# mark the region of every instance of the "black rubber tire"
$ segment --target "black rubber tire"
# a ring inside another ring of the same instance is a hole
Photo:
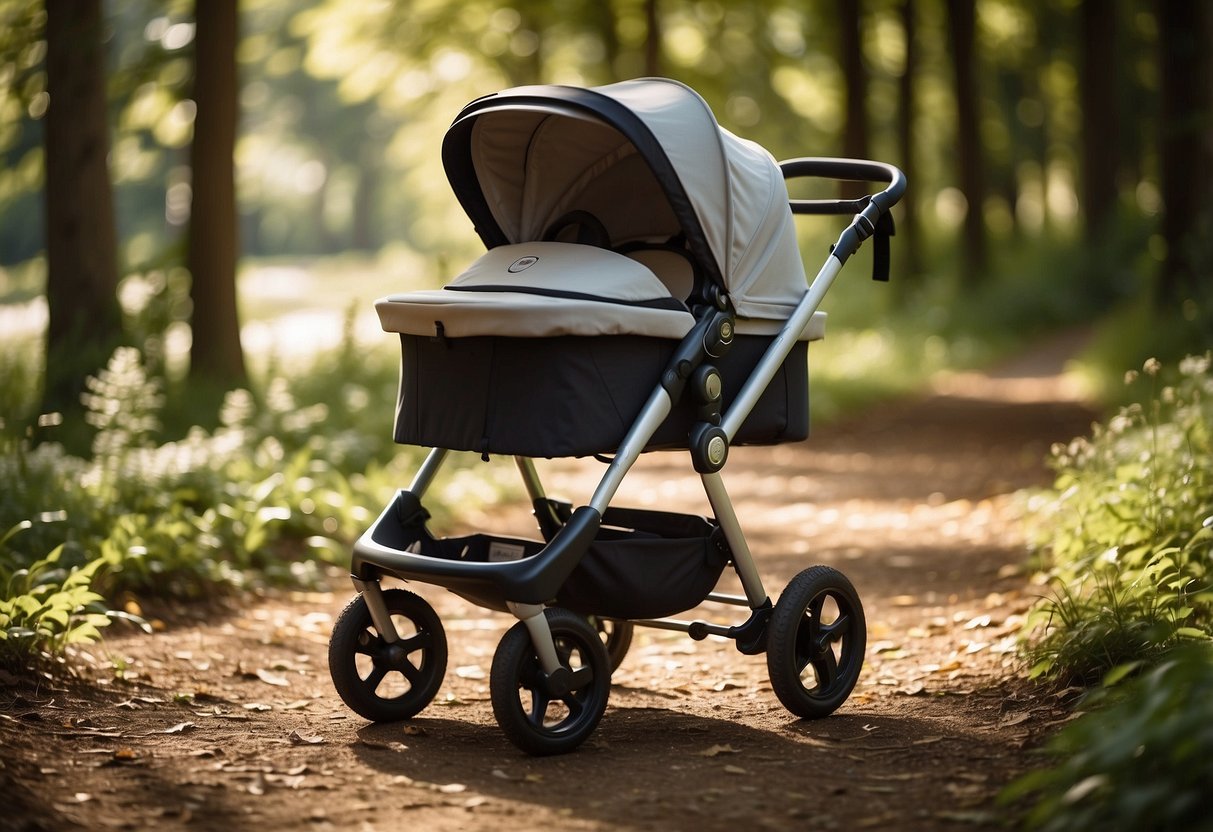
[[[634,626],[631,622],[615,619],[605,619],[590,615],[590,622],[597,630],[603,642],[608,655],[610,669],[612,674],[616,671],[626,656],[632,642],[634,633]]]
[[[444,631],[437,613],[422,597],[399,588],[382,591],[385,604],[395,621],[400,640],[393,645],[384,641],[376,629],[364,598],[360,595],[351,600],[335,622],[329,646],[329,669],[336,691],[344,702],[358,715],[375,722],[397,721],[412,717],[426,707],[436,695],[444,678],[447,660],[447,645]]]
[[[575,749],[591,735],[605,711],[610,689],[610,667],[607,652],[598,632],[584,616],[559,608],[549,608],[545,612],[561,664],[570,670],[579,671],[582,676],[565,695],[553,696],[544,688],[544,677],[528,631],[523,622],[518,622],[505,633],[495,653],[490,674],[490,694],[495,717],[505,736],[522,751],[537,756],[566,753]]]
[[[840,572],[827,566],[815,566],[801,572],[790,582],[774,607],[767,629],[767,663],[772,687],[781,703],[796,716],[809,719],[825,717],[834,712],[849,696],[857,681],[864,662],[866,643],[866,626],[862,605],[852,583]]]

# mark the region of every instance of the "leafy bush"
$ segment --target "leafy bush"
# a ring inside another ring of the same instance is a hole
[[[1142,380],[1131,372],[1128,381],[1149,385],[1148,400],[1121,409],[1105,426],[1096,426],[1090,439],[1076,439],[1067,446],[1054,448],[1053,462],[1057,475],[1053,491],[1031,502],[1039,518],[1043,555],[1057,593],[1040,604],[1028,620],[1038,636],[1027,653],[1034,662],[1032,673],[1066,683],[1092,684],[1124,662],[1155,659],[1183,640],[1208,638],[1213,632],[1213,593],[1210,585],[1213,562],[1213,378],[1210,374],[1211,355],[1183,359],[1175,383],[1161,386],[1164,376],[1157,361],[1146,361]]]
[[[273,382],[261,406],[244,390],[227,395],[219,428],[209,433],[196,428],[181,439],[158,444],[159,412],[165,402],[158,381],[147,378],[136,349],[122,348],[90,384],[85,400],[89,422],[97,429],[91,459],[75,457],[53,442],[33,446],[26,439],[0,433],[0,529],[12,528],[0,548],[0,660],[15,661],[58,653],[67,644],[92,639],[114,614],[101,601],[124,594],[197,599],[246,585],[251,580],[310,582],[318,578],[317,561],[345,556],[340,540],[348,541],[370,522],[368,509],[384,502],[394,470],[371,461],[379,446],[360,441],[356,431],[322,425],[329,413],[324,405],[300,406],[282,380]],[[338,465],[362,465],[365,470],[349,475]],[[340,381],[348,389],[358,378],[349,374]]]
[[[1028,798],[1036,802],[1027,817],[1027,827],[1044,832],[1148,830],[1195,832],[1213,829],[1213,817],[1208,810],[1208,797],[1213,787],[1213,647],[1200,645],[1177,649],[1159,667],[1123,685],[1100,691],[1087,704],[1105,706],[1070,723],[1047,747],[1055,766],[1029,773],[1006,789],[1001,798],[1007,802]]]

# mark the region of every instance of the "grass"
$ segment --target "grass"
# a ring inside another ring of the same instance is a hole
[[[1048,745],[1045,764],[1006,789],[1006,801],[1032,801],[1026,825],[1037,830],[1213,830],[1207,807],[1208,788],[1213,779],[1213,715],[1210,711],[1213,665],[1213,352],[1167,367],[1152,358],[1123,380],[1136,399],[1085,437],[1054,449],[1053,461],[1057,474],[1053,489],[1031,498],[1042,560],[1055,591],[1029,614],[1026,652],[1034,677],[1058,686],[1079,685],[1091,690],[1081,703],[1082,713]]]

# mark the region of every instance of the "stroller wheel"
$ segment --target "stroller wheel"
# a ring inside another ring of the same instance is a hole
[[[329,667],[334,686],[343,701],[357,714],[372,721],[393,721],[411,718],[432,701],[444,677],[447,658],[446,637],[438,615],[426,601],[414,593],[401,589],[383,590],[383,598],[400,638],[394,643],[387,643],[376,629],[364,598],[360,595],[351,601],[336,620],[329,646]]]
[[[523,751],[538,756],[565,753],[578,747],[595,729],[606,707],[610,684],[610,667],[606,649],[598,633],[583,616],[558,608],[549,608],[545,613],[562,667],[572,672],[549,675],[543,672],[529,633],[522,621],[516,624],[503,636],[494,656],[490,678],[490,691],[494,715],[507,738]]]
[[[613,674],[618,668],[626,656],[632,642],[634,627],[630,622],[613,619],[606,619],[595,616],[590,616],[589,621],[596,628],[608,654],[610,669]]]
[[[772,687],[782,704],[792,713],[803,718],[819,718],[829,715],[843,703],[854,688],[864,661],[866,628],[862,605],[851,583],[840,571],[824,566],[815,566],[798,574],[789,584],[777,602],[768,625],[767,660]]]

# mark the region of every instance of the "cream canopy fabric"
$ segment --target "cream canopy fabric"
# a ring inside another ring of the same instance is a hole
[[[588,89],[558,86],[519,87],[472,101],[454,122],[443,145],[443,161],[453,188],[488,247],[539,240],[552,225],[571,210],[588,211],[605,224],[612,245],[683,235],[705,275],[725,287],[740,319],[785,320],[807,287],[783,178],[777,163],[766,150],[721,128],[704,100],[689,87],[668,79],[648,78]]]

